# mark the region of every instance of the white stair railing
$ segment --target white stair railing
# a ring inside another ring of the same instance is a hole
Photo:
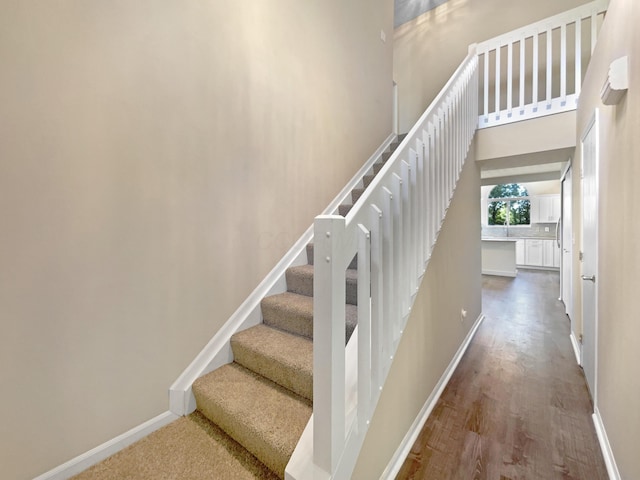
[[[595,46],[599,23],[608,6],[609,0],[596,1],[470,47],[468,56],[346,216],[326,215],[316,217],[314,225],[314,412],[308,429],[312,431],[313,456],[312,479],[350,477],[422,278],[428,263],[476,129],[495,126],[576,109],[584,70]],[[357,253],[358,257],[358,326],[349,345],[345,350],[345,270]]]
[[[477,44],[481,84],[481,111],[478,128],[490,127],[576,109],[584,70],[596,43],[600,18],[607,9],[609,0],[598,0]]]
[[[313,454],[315,467],[334,478],[349,478],[404,328],[418,287],[425,270],[477,127],[478,111],[477,55],[471,46],[469,55],[345,217],[330,215],[316,217],[314,229],[314,372]],[[345,345],[345,271],[357,252],[358,258],[358,325],[356,333],[357,375],[348,375]]]

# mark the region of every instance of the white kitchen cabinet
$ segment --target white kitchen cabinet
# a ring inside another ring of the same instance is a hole
[[[536,266],[543,266],[543,240],[535,239],[525,239],[525,265]]]
[[[525,241],[524,239],[523,239],[516,240],[515,250],[516,252],[516,264],[519,265],[524,265],[525,263]]]
[[[554,248],[554,253],[553,266],[557,268],[560,268],[561,262],[561,250],[556,240],[553,240]]]
[[[542,266],[549,267],[554,267],[554,260],[555,240],[542,240],[543,247]]]
[[[531,224],[540,223],[557,223],[560,217],[561,205],[560,195],[555,194],[553,195],[542,195],[531,197],[530,201],[531,203],[530,218]]]
[[[555,239],[527,239],[518,241],[523,242],[524,259],[518,260],[518,243],[516,243],[516,264],[524,266],[544,267],[553,268],[559,268],[560,264],[560,250]]]

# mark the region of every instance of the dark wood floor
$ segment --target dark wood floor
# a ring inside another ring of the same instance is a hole
[[[569,339],[569,322],[559,301],[559,275],[553,272],[520,270],[516,279],[488,276],[483,277],[483,312],[486,317],[415,443],[396,479],[478,479],[505,480],[528,479],[596,480],[608,478],[591,417],[592,406],[582,371],[577,364]]]

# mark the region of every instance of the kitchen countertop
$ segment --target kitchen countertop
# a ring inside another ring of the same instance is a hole
[[[481,239],[482,241],[501,242],[514,242],[518,240],[517,238],[501,238],[489,237],[485,237]]]
[[[538,236],[522,236],[514,237],[516,236],[504,237],[494,237],[488,236],[490,237],[482,237],[482,240],[511,240],[511,241],[528,239],[537,240],[556,240],[556,236],[544,236],[546,237]]]

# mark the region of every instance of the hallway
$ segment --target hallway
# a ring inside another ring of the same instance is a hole
[[[570,479],[593,480],[608,478],[591,417],[591,403],[582,371],[576,362],[569,338],[569,322],[557,297],[559,290],[559,275],[553,272],[521,269],[516,278],[483,276],[483,311],[486,317],[417,439],[396,479],[480,479],[503,480],[528,479]]]

